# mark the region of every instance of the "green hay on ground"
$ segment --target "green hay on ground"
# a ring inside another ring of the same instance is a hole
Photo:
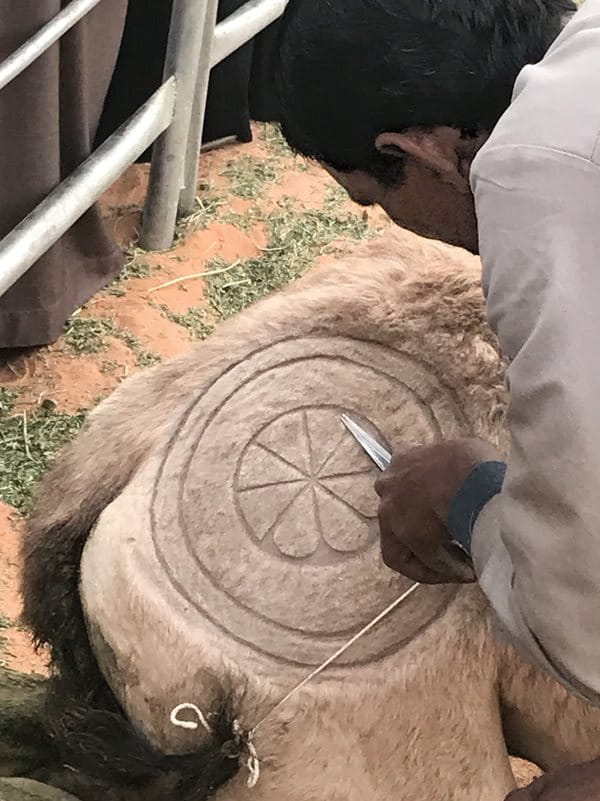
[[[294,153],[289,146],[282,134],[279,124],[275,123],[266,123],[263,128],[261,137],[266,144],[268,148],[274,155],[281,156],[294,157]]]
[[[159,306],[159,308],[164,317],[170,321],[185,328],[191,340],[196,341],[200,341],[206,338],[214,329],[214,325],[209,318],[208,311],[204,308],[195,306],[182,313],[174,312],[167,306],[163,304]]]
[[[278,180],[280,163],[275,159],[262,159],[252,156],[243,156],[229,163],[222,174],[231,180],[231,192],[241,198],[254,200],[260,198],[265,192],[268,185]]]
[[[136,335],[129,331],[116,326],[111,319],[96,317],[74,317],[69,323],[64,338],[66,345],[71,352],[77,355],[81,355],[98,353],[107,348],[111,338],[118,339],[128,346],[136,356],[136,365],[143,367],[151,366],[161,362],[161,357],[157,354],[144,348],[143,344]]]
[[[136,248],[129,251],[130,256],[126,251],[126,260],[123,268],[114,281],[121,282],[133,279],[140,279],[149,277],[153,271],[152,266],[141,258],[140,255],[146,253],[140,249]]]
[[[126,282],[133,279],[141,279],[149,277],[156,269],[160,269],[149,264],[146,260],[147,253],[137,245],[132,245],[123,250],[125,258],[125,262],[121,271],[111,283],[103,290],[102,294],[119,297],[126,295]]]
[[[229,211],[223,214],[220,219],[221,222],[232,225],[240,230],[247,232],[253,228],[257,223],[265,221],[265,214],[258,206],[253,205],[243,213]]]
[[[98,317],[85,317],[75,316],[68,322],[64,337],[64,341],[70,351],[77,355],[91,354],[100,352],[108,347],[109,339],[114,336],[115,328],[114,323],[109,319]]]
[[[47,469],[55,456],[77,433],[81,428],[85,419],[85,411],[72,414],[54,411],[53,404],[46,404],[31,414],[14,414],[10,409],[0,415],[0,498],[23,514],[27,511],[31,502],[34,485]]]
[[[4,416],[8,415],[12,410],[18,397],[18,392],[8,389],[4,387],[0,387],[0,420]]]
[[[213,192],[209,184],[205,184],[200,187],[199,194],[196,198],[194,207],[190,214],[178,220],[175,233],[174,247],[182,243],[190,236],[197,231],[207,228],[209,224],[217,219],[221,212],[221,208],[228,203],[219,195]]]
[[[139,338],[131,332],[125,329],[114,327],[113,336],[123,342],[136,355],[136,364],[141,367],[148,367],[153,366],[161,362],[161,358],[159,354],[144,348],[143,344]]]
[[[218,318],[223,319],[237,313],[250,304],[297,278],[323,253],[330,251],[335,240],[364,239],[373,233],[364,219],[354,214],[337,210],[333,207],[297,211],[289,201],[283,201],[278,210],[267,218],[266,223],[269,234],[269,242],[262,256],[242,261],[230,271],[207,277],[206,282],[206,295],[212,309]],[[215,268],[214,261],[207,268],[207,272]]]

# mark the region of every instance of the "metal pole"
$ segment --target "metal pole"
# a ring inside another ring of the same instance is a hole
[[[211,50],[210,64],[211,68],[215,66],[281,16],[286,8],[288,0],[249,0],[248,2],[217,25]]]
[[[208,0],[174,0],[165,65],[165,76],[175,75],[177,83],[175,111],[172,123],[154,145],[150,174],[149,187],[144,210],[141,238],[141,246],[149,250],[165,250],[172,245],[176,223],[179,195],[182,185],[185,156],[191,116]]]
[[[235,143],[238,141],[237,136],[233,135],[229,135],[203,144],[202,145],[199,152],[204,153],[210,152]]]
[[[215,27],[217,4],[214,0],[209,0],[209,5],[204,33],[195,99],[185,157],[184,185],[179,198],[179,214],[184,215],[192,211],[196,195],[201,147],[201,139],[204,125],[206,101],[211,69],[283,14],[288,0],[251,0]]]
[[[100,2],[100,0],[72,0],[67,7],[61,11],[26,42],[0,64],[0,90],[9,83],[35,61],[41,54],[47,50],[64,34]]]
[[[206,103],[211,70],[210,59],[217,14],[218,0],[208,0],[195,90],[194,102],[186,147],[183,181],[183,186],[179,196],[179,214],[184,215],[190,213],[194,206],[198,176],[200,150],[205,117]]]
[[[175,79],[171,78],[123,125],[110,137],[0,242],[0,296],[10,288],[82,215],[95,201],[119,176],[167,127],[172,118],[176,92]]]

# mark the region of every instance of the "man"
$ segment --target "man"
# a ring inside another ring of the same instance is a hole
[[[481,253],[489,319],[507,359],[510,396],[508,423],[512,444],[507,464],[488,444],[478,441],[446,442],[396,453],[391,466],[377,485],[383,558],[390,567],[424,583],[479,581],[494,608],[502,630],[525,656],[591,703],[600,703],[600,415],[597,410],[600,382],[596,351],[600,340],[600,225],[600,0],[588,0],[579,12],[564,0],[294,0],[281,29],[279,86],[284,134],[295,148],[321,162],[358,202],[382,204],[396,223]],[[600,798],[599,761],[550,775],[511,795],[511,801],[587,801]]]

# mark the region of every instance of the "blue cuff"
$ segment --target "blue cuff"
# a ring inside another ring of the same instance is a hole
[[[493,497],[501,492],[506,471],[506,463],[498,461],[490,461],[481,463],[474,468],[460,487],[451,504],[448,521],[448,528],[454,540],[470,554],[472,533],[478,517],[483,508]]]

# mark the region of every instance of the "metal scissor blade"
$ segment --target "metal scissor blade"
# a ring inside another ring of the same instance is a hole
[[[389,467],[392,458],[392,454],[368,433],[364,430],[360,424],[347,414],[342,414],[341,419],[344,425],[379,469],[383,471]]]
[[[341,417],[343,423],[348,430],[379,469],[383,471],[387,469],[391,463],[392,453],[378,442],[355,420],[344,412]],[[456,547],[470,558],[468,552],[461,544],[454,540],[451,540],[452,545]]]

